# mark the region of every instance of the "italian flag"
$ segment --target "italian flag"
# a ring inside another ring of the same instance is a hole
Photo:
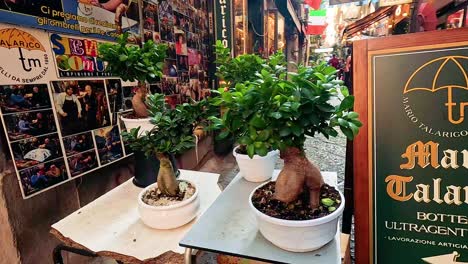
[[[326,9],[320,9],[318,10],[310,10],[309,13],[309,17],[307,29],[307,34],[310,35],[322,35],[327,26],[326,21]]]

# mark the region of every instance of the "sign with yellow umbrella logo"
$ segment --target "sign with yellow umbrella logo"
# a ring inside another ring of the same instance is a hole
[[[467,42],[452,46],[411,50],[385,50],[380,53],[370,55],[371,73],[371,94],[372,118],[369,122],[372,138],[370,142],[371,149],[372,209],[371,214],[373,254],[373,264],[404,264],[427,263],[437,264],[468,263],[468,232],[466,215],[468,203],[468,178],[466,174],[468,167],[468,127],[465,113],[468,109],[468,49]],[[408,248],[411,248],[411,254],[405,254]]]
[[[48,34],[44,31],[32,29],[26,29],[3,24],[0,24],[0,56],[2,59],[0,62],[0,83],[5,84],[19,84],[46,83],[50,80],[56,78],[55,73],[50,64],[51,57],[52,58],[50,45],[48,41]]]
[[[462,64],[468,61],[468,57],[462,56],[447,56],[432,60],[426,63],[414,72],[407,82],[404,90],[404,94],[419,90],[428,91],[434,93],[446,89],[448,93],[447,103],[445,104],[448,110],[448,119],[450,123],[457,125],[461,124],[464,120],[465,112],[465,108],[468,108],[468,102],[461,102],[457,104],[454,100],[453,95],[453,89],[461,89],[468,90],[468,74]],[[435,75],[432,79],[432,84],[428,87],[423,87],[413,86],[412,82],[415,78],[419,78],[416,75],[434,63],[441,63]],[[451,72],[452,75],[459,75],[463,77],[462,82],[458,81],[454,81],[454,79],[440,80],[441,72],[451,64],[455,64],[454,71]],[[459,114],[458,118],[454,116],[454,112],[457,112],[458,109]]]

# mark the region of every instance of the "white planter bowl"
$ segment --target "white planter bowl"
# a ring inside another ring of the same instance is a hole
[[[342,204],[332,213],[326,216],[317,219],[300,221],[288,220],[284,220],[277,218],[271,217],[259,211],[252,203],[252,196],[257,189],[268,183],[269,182],[259,185],[249,196],[249,204],[256,217],[261,234],[269,241],[278,247],[291,252],[306,252],[316,250],[333,240],[337,232],[337,227],[339,218],[344,210],[345,202],[343,194],[340,192]]]
[[[151,118],[142,118],[136,119],[126,118],[122,116],[121,117],[121,118],[125,125],[127,132],[130,132],[131,129],[140,127],[139,136],[144,135],[155,127],[151,122]]]
[[[241,174],[247,181],[254,182],[262,182],[268,180],[272,177],[275,168],[275,164],[279,156],[279,150],[270,151],[266,156],[262,157],[258,155],[254,155],[252,159],[247,155],[237,153],[236,150],[239,148],[237,147],[233,149],[233,154],[236,159]]]
[[[187,181],[196,188],[194,195],[188,199],[177,204],[166,206],[152,206],[143,202],[142,197],[146,191],[157,186],[157,182],[145,188],[138,196],[138,210],[141,220],[149,227],[157,229],[173,229],[184,225],[188,223],[196,217],[200,206],[199,190],[198,189],[193,182]]]

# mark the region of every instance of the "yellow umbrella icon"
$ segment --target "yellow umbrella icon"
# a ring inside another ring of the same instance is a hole
[[[23,69],[28,72],[32,70],[31,67],[26,68],[24,64],[24,57],[22,51],[23,48],[31,51],[36,50],[45,52],[45,48],[35,37],[30,34],[19,29],[13,28],[0,29],[0,47],[8,48],[9,49],[14,48],[18,48],[21,60],[23,61]]]
[[[404,94],[415,91],[420,90],[429,91],[434,93],[438,91],[443,89],[447,89],[448,93],[448,99],[446,105],[448,109],[448,118],[449,122],[456,125],[461,123],[464,121],[465,107],[468,107],[468,102],[463,102],[459,103],[460,111],[460,116],[457,121],[454,119],[453,114],[454,107],[458,106],[453,100],[453,89],[456,88],[461,89],[468,90],[468,75],[465,68],[462,66],[464,60],[468,60],[468,57],[464,56],[447,56],[445,57],[438,58],[424,64],[415,71],[408,80],[405,86]],[[433,63],[441,63],[432,81],[431,87],[415,87],[411,86],[417,74]],[[454,81],[445,82],[439,80],[442,70],[450,63],[454,63],[461,73],[463,79],[462,83]]]
[[[24,48],[30,50],[38,50],[46,52],[43,46],[35,37],[28,33],[18,29],[13,28],[0,29],[0,40],[2,40],[0,43],[0,47],[9,48],[7,49],[16,48],[20,48],[18,49]]]

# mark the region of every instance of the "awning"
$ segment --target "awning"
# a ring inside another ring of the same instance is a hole
[[[344,30],[343,35],[343,39],[347,38],[347,36],[349,36],[361,31],[365,30],[366,28],[370,26],[374,23],[392,15],[394,12],[396,8],[396,6],[388,6],[386,7],[382,7],[378,9],[374,12],[359,20],[347,26]]]
[[[297,29],[300,33],[305,35],[305,31],[294,7],[290,0],[275,0],[276,7],[277,7],[279,11],[285,18],[286,19],[291,20],[295,25]]]

